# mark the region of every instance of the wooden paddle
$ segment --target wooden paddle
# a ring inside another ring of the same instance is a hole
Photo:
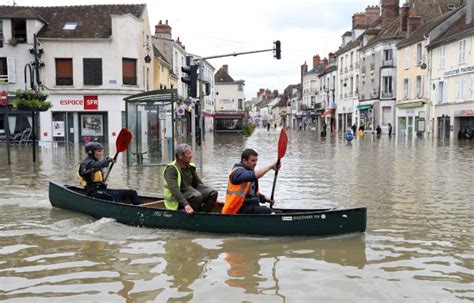
[[[128,129],[124,128],[122,128],[116,140],[116,153],[114,157],[113,156],[113,160],[104,180],[104,182],[106,181],[112,169],[117,158],[119,153],[125,151],[128,147],[130,143],[132,138],[132,134],[131,133]]]
[[[277,168],[280,164],[281,157],[282,159],[285,154],[287,148],[288,140],[287,134],[285,128],[282,128],[280,134],[278,144],[278,149]],[[271,196],[271,200],[275,199],[274,198],[274,194],[276,182],[279,170],[278,168],[275,173],[272,191]],[[271,209],[273,206],[273,204],[271,204]]]

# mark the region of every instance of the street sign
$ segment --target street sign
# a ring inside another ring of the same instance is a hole
[[[0,106],[6,106],[8,103],[8,96],[7,91],[3,90],[0,93]]]
[[[176,111],[176,113],[178,116],[182,116],[185,114],[185,110],[184,107],[178,107]]]

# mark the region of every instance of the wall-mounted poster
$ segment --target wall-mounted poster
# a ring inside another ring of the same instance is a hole
[[[101,115],[82,115],[82,121],[81,126],[82,132],[82,136],[103,136],[103,116]]]
[[[65,135],[65,125],[64,121],[53,121],[53,137],[64,137]]]

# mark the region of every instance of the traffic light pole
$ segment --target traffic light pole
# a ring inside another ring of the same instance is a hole
[[[281,57],[281,44],[279,40],[274,42],[274,48],[261,50],[252,51],[235,53],[220,55],[211,56],[205,57],[201,57],[197,60],[198,62],[199,74],[198,73],[199,85],[199,108],[200,106],[199,115],[199,126],[200,144],[199,144],[201,148],[200,153],[200,168],[202,173],[203,165],[203,146],[202,141],[205,141],[203,119],[204,99],[203,84],[204,60],[211,59],[227,57],[235,57],[240,55],[255,54],[255,53],[270,52],[270,51],[274,52],[274,57],[279,60]]]
[[[204,97],[203,88],[203,81],[202,77],[204,69],[203,60],[200,60],[199,67],[199,79],[200,77],[199,86],[199,134],[200,155],[200,169],[202,174],[203,168],[203,148],[204,134],[205,132],[203,128],[204,127],[203,118]]]

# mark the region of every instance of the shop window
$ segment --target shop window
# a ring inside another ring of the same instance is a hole
[[[122,64],[123,84],[126,85],[137,85],[137,80],[136,63],[136,59],[124,58],[122,60]]]
[[[73,85],[73,69],[72,58],[57,58],[55,59],[56,63],[56,85],[61,86],[68,86]]]
[[[27,19],[13,19],[11,20],[12,28],[12,40],[15,40],[15,43],[26,43],[27,41],[26,20]]]
[[[84,58],[83,61],[83,67],[84,85],[102,85],[102,59],[98,58]]]

